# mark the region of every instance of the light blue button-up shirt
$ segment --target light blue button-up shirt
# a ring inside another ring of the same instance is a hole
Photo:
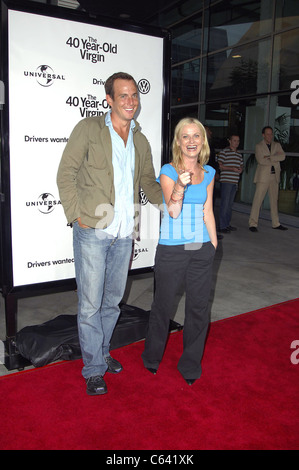
[[[111,121],[110,110],[105,117],[105,123],[108,127],[110,132],[112,143],[112,161],[114,172],[115,204],[114,207],[114,218],[111,224],[103,231],[113,236],[122,238],[129,236],[133,233],[134,225],[134,203],[133,190],[135,162],[135,152],[132,129],[136,126],[132,119],[126,146],[123,140],[114,129]]]

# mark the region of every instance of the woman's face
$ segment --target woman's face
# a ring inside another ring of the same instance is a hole
[[[202,133],[198,126],[195,124],[190,124],[184,126],[181,131],[177,142],[181,150],[182,158],[197,158],[201,150],[204,140]]]

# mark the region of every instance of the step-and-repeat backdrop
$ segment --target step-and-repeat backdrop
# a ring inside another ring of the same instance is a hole
[[[108,110],[104,88],[105,80],[112,74],[119,71],[130,73],[138,83],[141,105],[137,119],[150,143],[156,175],[160,171],[162,144],[163,65],[163,38],[144,34],[20,11],[8,10],[9,66],[9,128],[13,285],[18,286],[75,278],[72,239],[72,229],[68,227],[59,197],[56,179],[59,162],[70,133],[78,121],[86,117],[102,115]],[[141,192],[141,239],[135,243],[131,269],[152,267],[159,233],[160,212],[149,203]]]

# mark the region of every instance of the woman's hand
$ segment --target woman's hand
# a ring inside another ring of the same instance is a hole
[[[177,182],[180,186],[185,187],[189,184],[191,183],[192,172],[191,172],[187,170],[180,170],[178,175],[178,179]]]

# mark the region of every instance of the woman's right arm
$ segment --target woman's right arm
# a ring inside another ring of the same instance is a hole
[[[176,218],[180,215],[182,207],[184,196],[185,187],[190,183],[191,179],[189,172],[185,172],[179,175],[178,176],[178,180],[174,181],[166,175],[162,174],[160,177],[160,183],[169,215],[173,218]]]

